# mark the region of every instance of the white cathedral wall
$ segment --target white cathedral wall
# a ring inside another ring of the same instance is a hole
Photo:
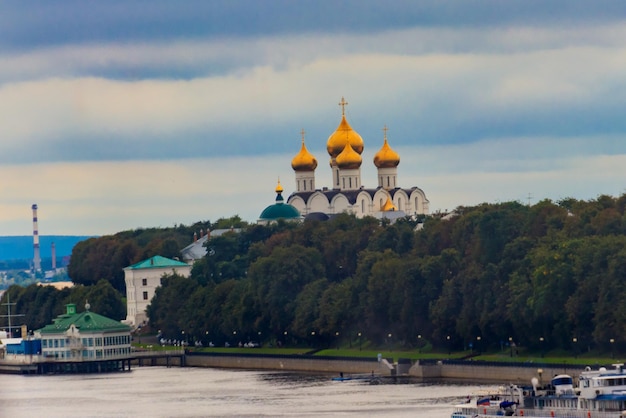
[[[374,213],[379,212],[386,202],[389,195],[388,192],[383,189],[379,189],[374,195],[373,200],[373,209]]]
[[[321,193],[315,193],[309,198],[308,207],[310,212],[308,213],[317,212],[330,213],[329,203],[326,197]]]
[[[337,214],[345,212],[352,212],[350,203],[344,195],[339,194],[334,196],[331,202],[331,206],[333,209],[333,213]]]
[[[365,216],[373,214],[373,203],[370,194],[366,192],[362,192],[357,195],[356,205],[355,203],[354,212],[356,216],[361,218]]]
[[[305,202],[301,197],[297,196],[290,198],[287,203],[291,205],[297,209],[300,213],[300,214],[304,216],[308,214],[307,207]]]
[[[429,203],[425,196],[425,195],[421,189],[416,189],[411,193],[410,200],[413,206],[414,212],[418,214],[429,214]]]
[[[409,197],[403,190],[399,190],[395,192],[393,199],[393,203],[399,211],[403,211],[408,214],[412,213],[411,206],[409,202]]]

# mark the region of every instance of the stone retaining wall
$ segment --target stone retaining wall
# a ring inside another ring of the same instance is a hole
[[[368,374],[372,372],[380,376],[406,376],[428,380],[454,380],[481,383],[500,383],[529,384],[534,376],[546,382],[556,374],[569,374],[576,377],[582,369],[566,365],[512,364],[465,361],[416,362],[412,364],[407,360],[393,364],[384,359],[356,359],[335,357],[251,355],[219,355],[204,353],[191,353],[181,357],[144,359],[139,366],[167,366],[208,367],[238,369],[288,371],[322,373]]]
[[[360,361],[335,359],[335,360],[310,357],[278,357],[274,358],[268,357],[230,356],[212,356],[194,355],[192,356],[186,356],[186,365],[190,367],[209,367],[226,368],[293,371],[330,373],[337,374],[342,372],[347,374],[354,373],[374,373],[380,375],[390,375],[394,372],[377,361]]]
[[[545,382],[558,374],[569,374],[576,377],[580,372],[580,368],[569,368],[565,365],[560,366],[554,365],[538,365],[535,367],[524,366],[526,367],[499,365],[481,364],[481,362],[466,362],[466,364],[446,364],[442,363],[429,365],[420,365],[418,362],[411,367],[408,374],[415,377],[427,379],[434,379],[455,380],[471,382],[506,383],[529,385],[533,377],[540,378]]]

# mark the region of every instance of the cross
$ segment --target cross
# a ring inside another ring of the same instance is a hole
[[[388,129],[386,125],[385,124],[383,129],[382,129],[384,133],[384,139],[387,140],[387,133]]]
[[[342,95],[341,102],[339,104],[342,108],[342,115],[345,115],[345,106],[348,105],[348,101],[347,103]]]
[[[302,138],[302,142],[304,145],[305,137],[305,131],[302,127],[301,134]]]

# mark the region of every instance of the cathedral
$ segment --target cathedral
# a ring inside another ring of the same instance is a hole
[[[288,197],[287,203],[295,208],[306,218],[314,217],[321,218],[344,212],[351,213],[358,217],[372,216],[378,218],[395,219],[401,217],[429,213],[429,203],[424,192],[419,187],[403,188],[399,187],[397,171],[401,156],[390,147],[387,138],[387,128],[385,127],[382,147],[374,156],[373,163],[377,169],[378,186],[374,188],[364,188],[361,178],[362,153],[364,149],[364,140],[349,124],[345,115],[345,107],[348,103],[342,98],[339,104],[342,109],[342,117],[339,126],[329,137],[326,146],[330,159],[330,168],[332,172],[332,187],[316,188],[315,171],[318,164],[317,160],[308,150],[305,144],[304,131],[302,131],[302,143],[300,151],[292,160],[291,165],[295,173],[296,191]]]

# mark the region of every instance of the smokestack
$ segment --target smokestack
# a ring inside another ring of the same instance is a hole
[[[51,248],[52,266],[52,270],[55,271],[56,271],[56,249],[55,244],[53,241],[51,244]]]
[[[38,226],[37,211],[38,207],[36,203],[32,205],[33,217],[33,248],[34,252],[33,261],[33,267],[34,271],[40,271],[41,267],[40,246],[39,241]]]

